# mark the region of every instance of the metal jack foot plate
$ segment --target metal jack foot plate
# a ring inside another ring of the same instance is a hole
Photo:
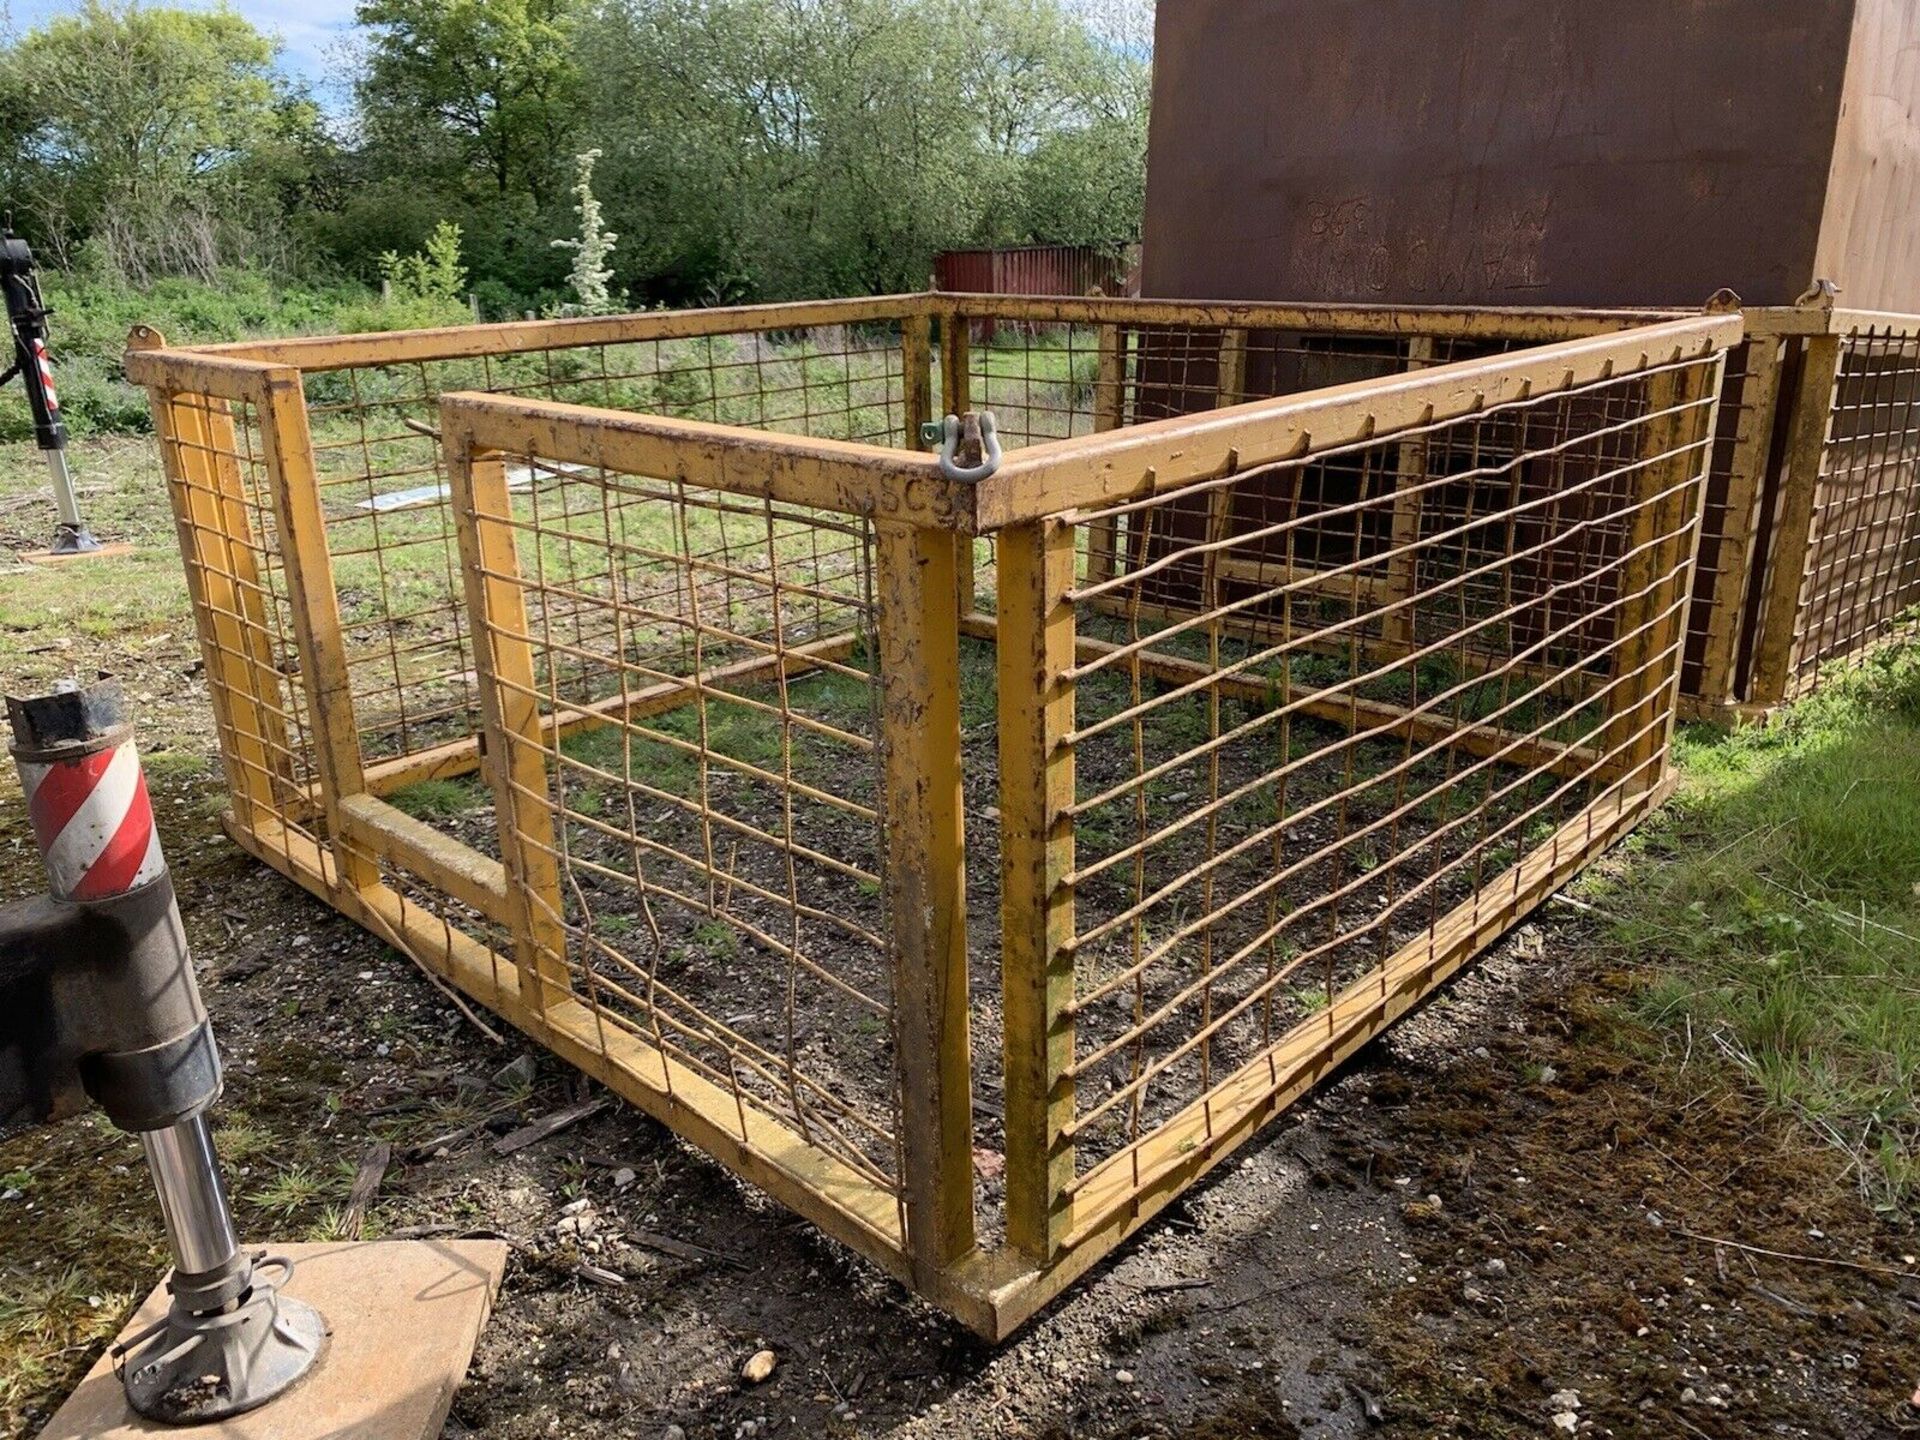
[[[281,1292],[292,1265],[285,1257],[256,1256],[248,1268],[216,1273],[233,1286],[250,1281],[233,1309],[200,1311],[187,1306],[177,1274],[169,1312],[146,1331],[118,1342],[108,1351],[121,1373],[131,1406],[142,1415],[177,1424],[195,1424],[226,1418],[266,1404],[299,1382],[321,1358],[327,1335],[326,1320],[312,1307]]]
[[[431,1440],[439,1434],[501,1280],[508,1248],[503,1242],[450,1240],[315,1244],[273,1247],[295,1264],[273,1324],[281,1333],[264,1354],[288,1356],[319,1340],[313,1312],[325,1317],[325,1347],[311,1370],[255,1409],[194,1425],[170,1424],[134,1413],[109,1355],[105,1354],[42,1433],[42,1440],[114,1440],[159,1436],[238,1440],[314,1440],[351,1434],[358,1440]],[[120,1337],[132,1342],[167,1316],[170,1300],[164,1285],[149,1296]],[[136,1371],[160,1353],[150,1339],[124,1362]],[[249,1340],[257,1354],[264,1335]],[[192,1369],[190,1356],[177,1363]]]

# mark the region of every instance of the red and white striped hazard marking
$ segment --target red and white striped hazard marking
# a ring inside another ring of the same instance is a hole
[[[31,342],[39,376],[49,412],[57,413],[60,407],[55,386],[50,356],[43,341],[36,339]]]
[[[135,744],[128,742],[75,760],[41,763],[22,760],[20,766],[32,827],[45,861],[53,894],[62,899],[98,899],[122,893],[157,876],[164,866],[150,803]]]

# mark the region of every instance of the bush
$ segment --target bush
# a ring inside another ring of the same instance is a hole
[[[71,435],[145,432],[151,425],[146,392],[126,381],[122,360],[128,332],[136,324],[147,323],[173,344],[209,343],[255,336],[380,331],[459,323],[470,317],[466,305],[431,296],[384,303],[368,288],[353,284],[289,284],[255,270],[225,271],[216,285],[185,279],[163,279],[144,291],[87,273],[47,271],[41,275],[44,297],[51,310],[50,343],[63,410]],[[31,418],[22,389],[16,383],[0,392],[0,441],[32,439]]]

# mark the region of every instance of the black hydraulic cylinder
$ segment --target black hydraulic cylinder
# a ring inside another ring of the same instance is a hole
[[[0,291],[4,296],[14,347],[14,368],[24,385],[34,425],[36,446],[43,451],[64,451],[68,440],[53,380],[48,346],[47,310],[41,294],[29,243],[8,231],[0,237]]]

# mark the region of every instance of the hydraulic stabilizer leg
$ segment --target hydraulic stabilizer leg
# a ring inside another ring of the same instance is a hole
[[[206,1116],[222,1085],[210,1023],[202,1006],[131,732],[116,683],[8,702],[13,744],[34,834],[48,873],[50,897],[0,909],[0,1128],[58,1118],[92,1098],[118,1127],[140,1135],[164,1218],[174,1263],[167,1315],[115,1349],[130,1406],[147,1417],[173,1423],[205,1422],[255,1408],[284,1391],[313,1365],[325,1341],[326,1324],[313,1309],[278,1292],[292,1266],[283,1259],[245,1252],[238,1243]]]
[[[73,556],[98,552],[102,548],[84,523],[66,457],[67,433],[61,412],[48,345],[47,309],[41,297],[30,247],[7,227],[0,237],[0,298],[4,298],[14,348],[14,362],[0,381],[18,375],[25,390],[34,424],[36,443],[47,463],[57,516],[50,555]]]

